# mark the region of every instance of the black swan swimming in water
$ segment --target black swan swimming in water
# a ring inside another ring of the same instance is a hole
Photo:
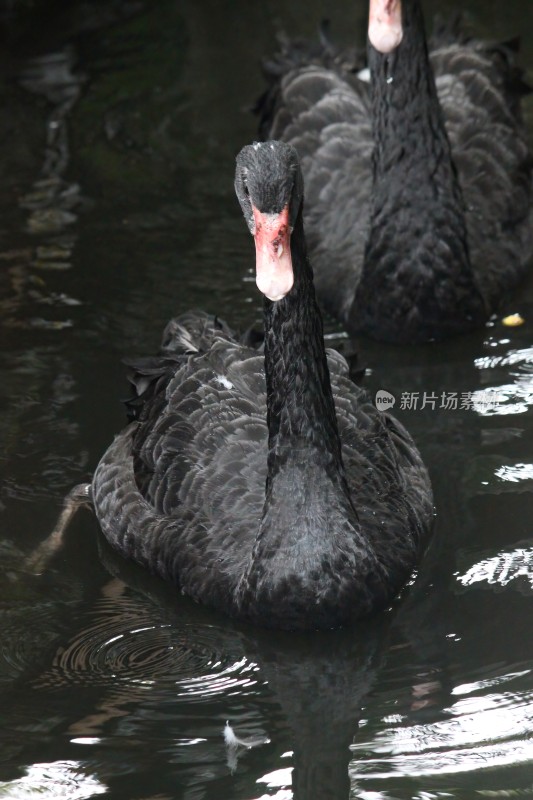
[[[532,162],[521,121],[520,98],[528,90],[511,61],[512,44],[491,46],[443,28],[428,56],[420,0],[370,0],[367,82],[325,42],[321,48],[290,42],[264,67],[272,85],[258,103],[261,136],[291,142],[298,151],[306,184],[306,227],[319,301],[351,330],[389,341],[412,342],[439,339],[482,325],[524,278],[533,249],[532,192]]]
[[[130,363],[138,396],[132,403],[133,422],[118,435],[98,465],[91,488],[95,510],[105,536],[119,552],[178,585],[184,593],[227,614],[267,626],[297,630],[336,627],[388,605],[411,574],[432,524],[432,493],[427,473],[410,435],[390,416],[375,409],[365,392],[349,381],[347,363],[337,352],[325,350],[321,317],[315,299],[312,272],[306,253],[302,214],[303,181],[295,149],[284,143],[271,142],[246,146],[237,157],[235,190],[256,245],[256,279],[264,299],[264,354],[237,341],[225,324],[203,313],[190,313],[171,322],[165,333],[160,356]]]

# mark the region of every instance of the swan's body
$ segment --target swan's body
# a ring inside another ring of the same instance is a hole
[[[294,284],[279,301],[265,300],[265,355],[237,341],[226,326],[207,315],[191,314],[173,321],[167,330],[161,356],[137,363],[133,381],[140,395],[134,406],[135,419],[115,440],[99,464],[92,485],[97,517],[108,540],[123,554],[179,585],[183,592],[226,613],[272,627],[299,629],[335,627],[388,604],[404,583],[417,561],[432,519],[432,499],[428,476],[414,444],[401,425],[372,406],[365,392],[349,381],[347,364],[337,352],[324,350],[321,319],[314,298],[312,274],[305,255],[298,167],[293,148],[275,143],[246,147],[238,161],[237,192],[256,242],[258,266],[271,241],[280,260],[290,253]],[[276,269],[270,276],[269,291],[279,292]],[[267,225],[280,217],[286,224],[270,232]],[[249,197],[243,190],[243,180],[249,182]]]
[[[322,65],[315,48],[306,65],[302,47],[286,51],[270,65],[271,87],[260,104],[262,135],[290,142],[298,151],[306,184],[306,227],[319,301],[351,329],[391,341],[420,341],[448,336],[481,325],[506,300],[525,275],[533,251],[532,192],[532,163],[520,117],[520,94],[526,91],[517,71],[510,65],[508,49],[442,35],[428,57],[420,0],[371,0],[369,35],[386,53],[369,44],[370,83],[357,77],[367,74],[347,71],[345,61],[325,51]],[[372,29],[372,8],[392,14],[388,34]],[[403,35],[398,43],[398,23]]]

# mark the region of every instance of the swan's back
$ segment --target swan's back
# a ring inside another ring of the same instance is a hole
[[[192,314],[185,319],[173,321],[164,336],[165,348],[158,357],[131,362],[132,382],[143,392],[133,405],[134,420],[115,440],[97,467],[93,483],[94,506],[103,532],[115,548],[161,576],[178,584],[187,595],[235,614],[235,593],[242,577],[250,566],[266,495],[268,440],[264,355],[234,339],[226,326],[214,323],[208,330]],[[381,564],[375,579],[384,598],[396,593],[416,563],[432,514],[432,498],[426,471],[410,435],[395,421],[375,409],[365,392],[349,381],[346,360],[334,351],[328,352],[328,361],[348,484],[369,542],[366,557]],[[376,586],[368,586],[361,562],[360,595],[367,598],[367,611],[375,600]],[[292,506],[294,493],[283,500]],[[357,583],[357,565],[350,577]],[[201,328],[202,340],[194,333]],[[354,611],[343,609],[346,616]]]

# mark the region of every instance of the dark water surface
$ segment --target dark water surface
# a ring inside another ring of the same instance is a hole
[[[33,22],[18,23],[1,51],[0,274],[1,341],[0,378],[2,451],[0,625],[0,797],[221,800],[338,800],[415,800],[533,797],[533,445],[533,286],[527,287],[508,311],[519,310],[527,322],[511,329],[497,321],[479,334],[434,347],[396,349],[362,343],[369,388],[394,392],[398,414],[415,434],[433,475],[438,511],[435,535],[414,582],[394,609],[352,631],[304,637],[268,633],[238,625],[198,607],[108,551],[89,512],[79,511],[64,546],[41,575],[28,574],[23,560],[51,531],[66,491],[88,477],[125,416],[119,401],[127,393],[121,357],[153,352],[168,317],[198,305],[243,328],[259,317],[260,301],[252,279],[253,247],[232,192],[234,154],[255,136],[255,120],[247,111],[263,85],[257,60],[271,49],[277,24],[311,35],[321,17],[329,15],[344,41],[362,41],[365,2],[267,1],[52,2]],[[497,39],[523,34],[522,63],[533,77],[533,4],[520,0],[464,0],[474,30]],[[250,746],[225,747],[223,732],[226,719]],[[460,0],[427,1],[428,12],[460,8]],[[457,394],[459,408],[440,408],[442,395]],[[419,408],[402,410],[406,397],[419,392]],[[344,346],[343,334],[330,324],[332,342]],[[527,116],[533,124],[533,102],[527,102]]]

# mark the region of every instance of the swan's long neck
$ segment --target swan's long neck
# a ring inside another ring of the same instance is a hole
[[[422,12],[418,0],[403,0],[403,38],[399,45],[389,53],[379,53],[369,42],[368,55],[371,73],[373,129],[375,142],[374,159],[374,185],[376,190],[388,195],[391,174],[408,176],[415,167],[432,185],[433,191],[445,196],[462,210],[462,197],[451,155],[451,150],[437,93],[435,81],[429,59]],[[411,195],[418,196],[421,188],[411,179],[405,190],[413,189]]]
[[[374,142],[371,221],[362,278],[356,294],[354,316],[361,318],[369,308],[376,321],[375,335],[388,339],[387,329],[396,330],[392,338],[409,340],[430,338],[434,327],[446,335],[446,315],[453,306],[455,319],[472,317],[472,325],[484,310],[480,295],[476,288],[469,257],[463,199],[429,60],[422,13],[419,0],[403,0],[403,37],[401,43],[388,54],[379,53],[369,42],[369,63],[371,72],[372,114]],[[393,297],[393,308],[383,307],[380,300],[385,297]]]
[[[268,469],[264,507],[248,568],[237,589],[241,612],[250,618],[287,628],[300,628],[309,608],[328,625],[341,613],[338,592],[343,590],[337,583],[332,591],[330,576],[342,573],[346,566],[347,553],[352,552],[358,524],[347,485],[341,455],[341,448],[323,338],[322,322],[316,303],[310,267],[306,257],[301,215],[296,223],[290,244],[295,284],[285,298],[276,302],[265,301],[265,367],[267,383]]]
[[[329,473],[342,472],[339,435],[324,343],[322,320],[316,302],[311,269],[307,258],[301,211],[291,238],[291,251],[295,285],[285,298],[277,302],[265,301],[264,317],[265,329],[265,367],[267,386],[267,421],[269,433],[269,453],[268,457],[269,483],[273,480],[280,469],[290,461],[298,450],[313,450],[319,454],[324,467]]]

